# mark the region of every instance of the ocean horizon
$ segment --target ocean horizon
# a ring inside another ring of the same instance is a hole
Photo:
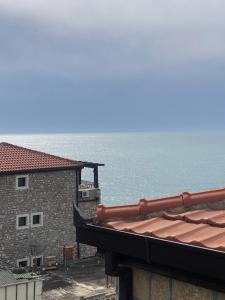
[[[186,191],[199,191],[225,187],[225,131],[215,131],[191,132],[185,131],[183,132],[133,132],[123,133],[82,133],[38,134],[0,134],[0,142],[7,142],[61,156],[71,159],[98,162],[106,165],[99,168],[99,179],[102,192],[102,203],[110,205],[115,205],[127,203],[136,203],[142,195],[147,199],[151,199],[167,195],[174,195]],[[83,179],[92,180],[92,171],[88,170],[84,174]]]

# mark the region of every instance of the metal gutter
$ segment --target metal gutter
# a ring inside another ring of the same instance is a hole
[[[167,276],[215,290],[225,292],[225,253],[220,251],[194,246],[136,234],[109,229],[89,223],[79,215],[76,209],[74,218],[76,227],[77,239],[78,242],[97,247],[99,251],[103,252],[109,256],[113,254],[114,268],[119,265],[130,266],[138,266],[141,268],[150,270]],[[107,266],[105,271],[109,273],[113,271]]]

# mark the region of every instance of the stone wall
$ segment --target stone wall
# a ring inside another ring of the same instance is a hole
[[[96,200],[80,200],[79,204],[78,205],[79,209],[83,212],[84,212],[88,219],[89,218],[94,218],[96,215],[96,206],[98,203],[98,201]]]
[[[133,268],[133,292],[134,300],[164,300],[168,299],[173,300],[216,300],[225,300],[225,294],[214,291],[197,286],[187,283],[153,273]]]
[[[67,170],[61,171],[33,173],[28,174],[29,178],[29,185],[28,189],[16,190],[16,175],[8,175],[0,176],[0,237],[1,241],[0,246],[0,263],[15,265],[17,259],[29,258],[30,260],[32,255],[31,246],[35,249],[36,255],[50,256],[51,255],[56,256],[61,263],[63,256],[63,245],[75,245],[75,252],[76,254],[75,231],[73,223],[73,204],[76,200],[76,174],[75,170]],[[22,214],[29,214],[30,219],[32,213],[38,212],[43,212],[43,226],[24,229],[16,229],[16,216]],[[95,203],[91,202],[88,207],[86,204],[79,208],[86,210],[88,214],[94,214]]]
[[[87,217],[90,218],[94,218],[96,215],[96,205],[99,203],[98,200],[81,200],[81,202],[79,202],[79,209],[83,212],[84,212]],[[84,258],[92,256],[95,256],[96,254],[97,249],[94,247],[83,244],[79,244],[80,250],[80,258]]]

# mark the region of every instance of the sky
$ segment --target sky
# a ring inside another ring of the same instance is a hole
[[[0,0],[0,133],[8,133],[120,131],[214,130],[225,129],[225,5],[224,0],[73,0]]]

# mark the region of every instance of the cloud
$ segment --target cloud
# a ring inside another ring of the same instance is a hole
[[[0,59],[0,127],[7,131],[26,131],[28,127],[32,131],[45,131],[45,127],[55,131],[90,130],[111,130],[115,129],[136,130],[148,129],[202,126],[225,126],[222,114],[224,110],[225,22],[225,0],[119,0],[0,0],[0,38],[1,42]],[[202,114],[202,107],[207,111]],[[7,124],[9,116],[11,121]]]
[[[5,22],[2,30],[8,31],[8,24],[14,20],[16,27],[15,32],[9,31],[6,43],[7,48],[18,49],[17,53],[11,53],[8,63],[8,69],[33,68],[37,70],[44,69],[54,70],[58,68],[71,70],[75,68],[84,72],[88,70],[95,73],[112,74],[120,73],[126,75],[138,72],[145,72],[152,69],[156,71],[166,66],[175,64],[181,66],[211,60],[225,60],[225,2],[221,0],[197,0],[174,0],[170,1],[162,0],[126,0],[122,1],[116,0],[41,0],[37,1],[23,0],[0,0],[0,10]],[[3,71],[7,69],[7,59],[3,58],[5,62],[1,64]]]
[[[57,30],[62,29],[84,30],[91,31],[93,30],[106,31],[117,28],[123,30],[132,29],[151,30],[155,28],[162,29],[168,28],[173,29],[181,26],[182,29],[187,28],[195,28],[199,26],[203,28],[219,27],[224,26],[224,11],[225,5],[223,0],[200,0],[196,1],[192,0],[173,0],[169,1],[163,0],[125,0],[122,2],[118,0],[110,0],[106,1],[102,0],[43,0],[36,1],[22,0],[7,0],[9,1],[0,0],[1,11],[14,15],[19,15],[23,17],[32,18],[41,23],[50,25]]]

